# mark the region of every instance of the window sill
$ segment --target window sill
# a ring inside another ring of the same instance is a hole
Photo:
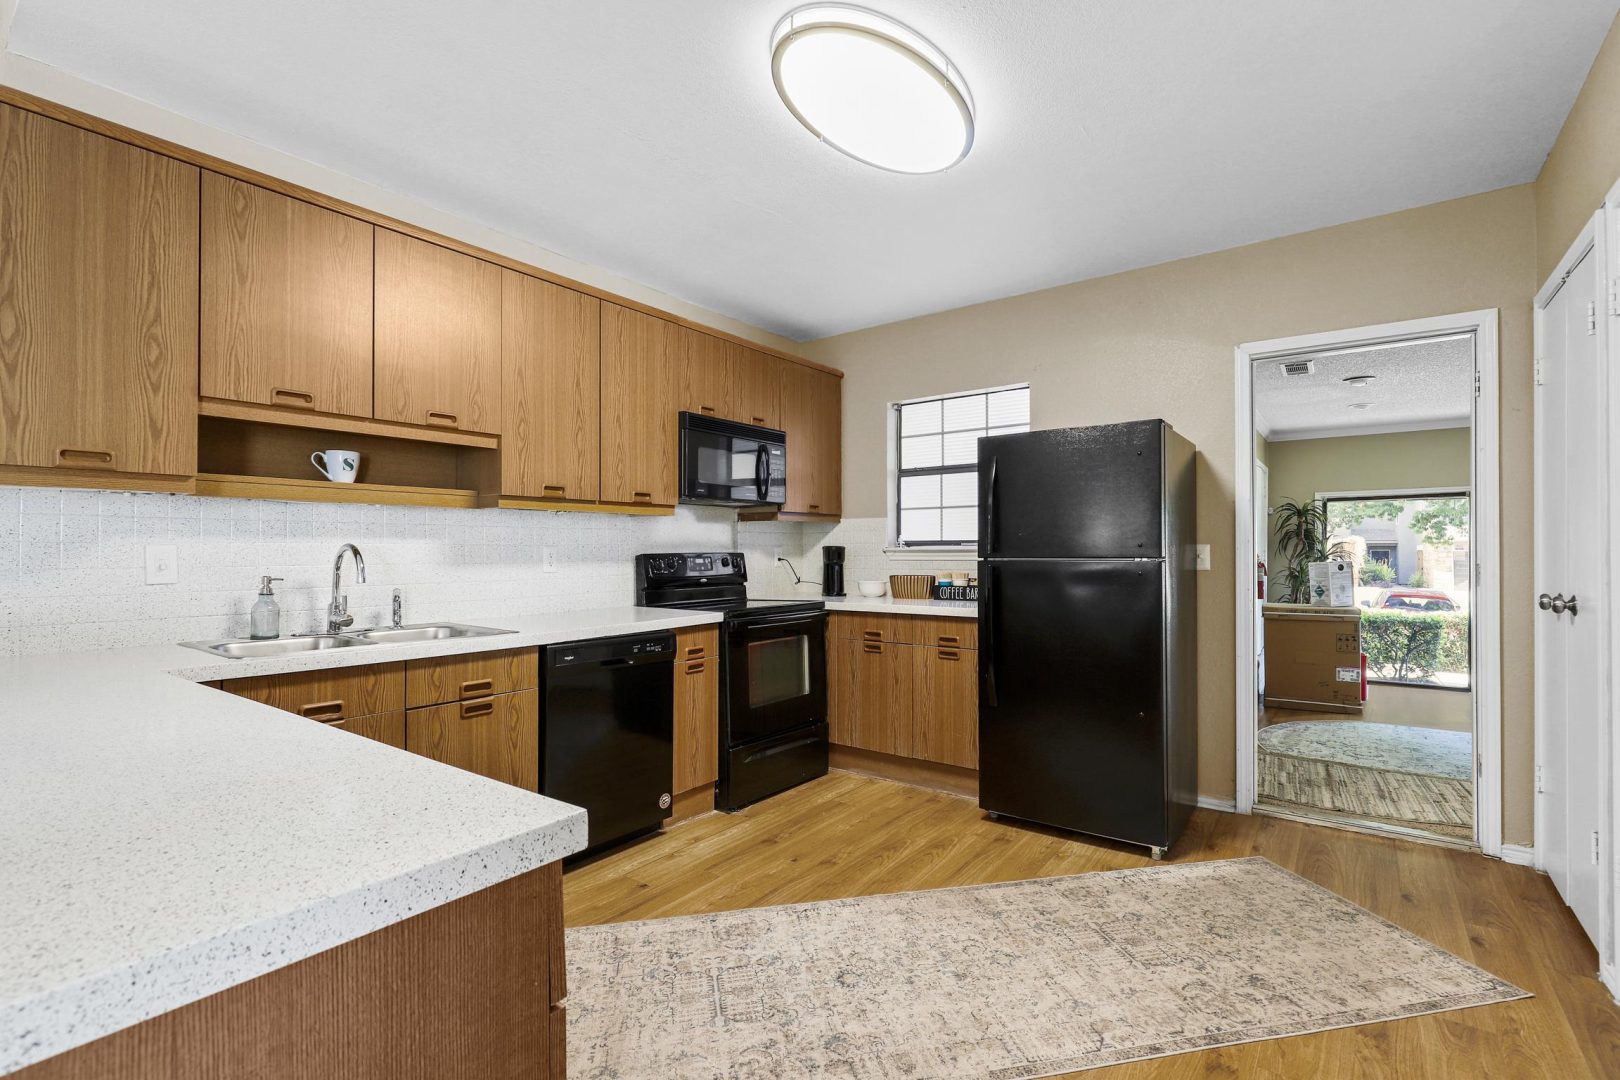
[[[978,552],[975,546],[959,547],[899,547],[887,546],[882,549],[884,554],[890,558],[903,561],[936,561],[942,558],[952,560],[977,559]]]

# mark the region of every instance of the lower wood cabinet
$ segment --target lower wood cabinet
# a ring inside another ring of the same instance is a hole
[[[311,671],[221,681],[220,689],[355,734],[403,749],[405,745],[405,666],[402,662],[349,668]]]
[[[677,631],[675,674],[674,771],[672,791],[678,795],[706,786],[711,788],[718,779],[719,734],[718,725],[720,682],[717,629],[710,627]]]
[[[406,749],[406,714],[402,709],[386,713],[369,715],[338,722],[335,726],[341,727],[345,731],[381,742],[398,749]]]
[[[532,791],[538,791],[540,746],[538,690],[490,696],[409,710],[406,714],[405,748],[413,753]]]
[[[978,694],[977,651],[953,645],[915,644],[885,639],[895,636],[976,640],[976,626],[968,620],[953,628],[943,619],[876,616],[834,615],[829,621],[829,701],[831,740],[837,745],[972,769],[978,769]]]

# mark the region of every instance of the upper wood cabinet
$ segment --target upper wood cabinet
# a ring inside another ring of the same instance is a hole
[[[741,364],[741,348],[729,341],[686,327],[678,327],[676,333],[679,341],[680,369],[677,411],[685,411],[718,418],[737,419],[737,388]]]
[[[778,429],[783,427],[783,399],[786,368],[794,365],[754,349],[740,348],[741,355],[739,364],[738,397],[736,404],[736,420]]]
[[[196,467],[199,169],[11,106],[0,106],[0,464],[172,477],[191,475]]]
[[[501,461],[501,494],[511,496],[593,502],[599,495],[601,387],[600,346],[600,300],[514,271],[503,269],[502,346],[503,423]]]
[[[677,432],[681,347],[674,323],[605,301],[601,306],[601,501],[673,506],[677,498]]]
[[[385,229],[375,229],[375,416],[379,419],[497,434],[501,431],[501,341],[502,271],[497,265]]]
[[[785,363],[783,376],[784,428],[787,434],[788,484],[784,512],[823,515],[841,514],[841,381],[837,376],[802,364]]]
[[[203,396],[361,417],[372,417],[372,335],[373,227],[368,223],[211,172],[202,173],[201,390]]]

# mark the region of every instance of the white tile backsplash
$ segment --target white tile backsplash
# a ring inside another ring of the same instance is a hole
[[[341,543],[353,542],[364,551],[369,581],[358,585],[346,559],[343,582],[358,626],[388,621],[393,588],[402,589],[406,621],[482,619],[633,603],[633,556],[649,551],[740,550],[747,554],[753,596],[793,595],[792,576],[773,561],[778,549],[808,578],[819,577],[820,556],[806,554],[804,526],[796,523],[737,523],[734,510],[681,506],[672,517],[281,502],[156,494],[0,487],[0,655],[114,647],[244,635],[260,575],[277,575],[283,634],[320,629],[330,595],[332,559]],[[144,585],[144,547],[153,542],[177,547],[179,582],[171,585]],[[541,572],[541,547],[557,549],[557,571]]]
[[[908,551],[902,557],[885,551],[888,540],[888,521],[883,517],[847,518],[834,525],[803,524],[805,557],[816,573],[800,570],[805,577],[820,576],[823,545],[841,545],[846,548],[845,563],[846,592],[854,595],[859,580],[884,580],[895,574],[932,574],[938,576],[947,571],[977,572],[975,556],[954,553],[931,556],[924,551]]]

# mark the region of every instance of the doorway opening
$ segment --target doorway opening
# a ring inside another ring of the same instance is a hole
[[[1481,399],[1494,383],[1496,313],[1484,313],[1352,330],[1238,347],[1240,443],[1251,459],[1239,472],[1238,546],[1243,591],[1254,601],[1238,605],[1238,808],[1453,844],[1500,849],[1495,564],[1495,410]]]

